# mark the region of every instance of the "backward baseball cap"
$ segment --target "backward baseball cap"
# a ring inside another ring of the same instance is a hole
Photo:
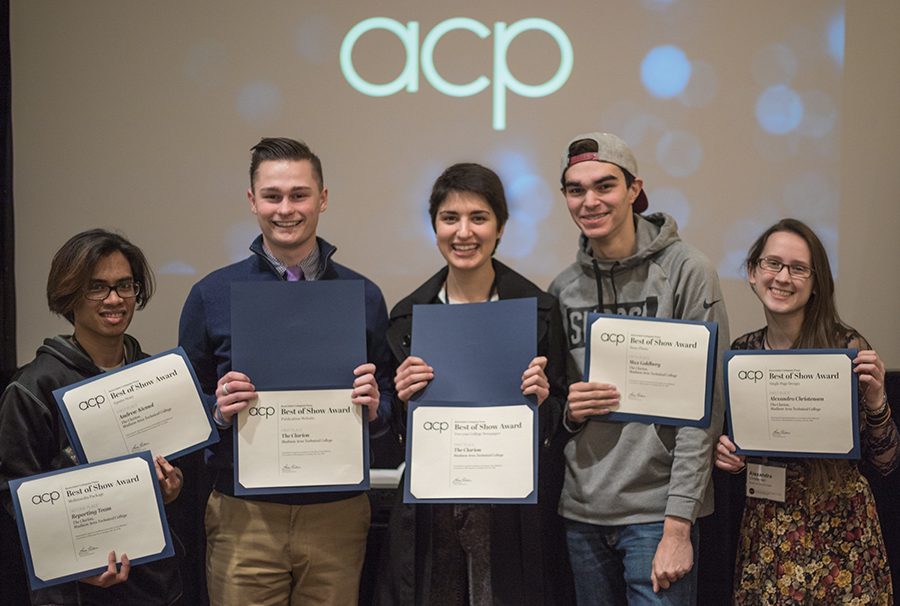
[[[600,161],[614,164],[627,171],[634,177],[638,177],[638,166],[634,155],[626,143],[616,135],[608,133],[590,132],[573,137],[566,146],[561,162],[561,177],[572,165],[586,161]],[[578,154],[570,156],[569,151],[572,144],[582,140],[590,140],[596,143],[598,151]],[[633,212],[641,214],[648,209],[648,201],[645,190],[642,188],[632,207]]]

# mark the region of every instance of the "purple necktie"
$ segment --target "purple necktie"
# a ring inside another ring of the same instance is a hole
[[[304,276],[302,269],[298,266],[292,267],[286,267],[286,279],[290,282],[294,282],[302,280]]]

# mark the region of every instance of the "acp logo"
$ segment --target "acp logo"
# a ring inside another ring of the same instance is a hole
[[[98,408],[105,402],[105,398],[102,394],[87,399],[78,403],[78,408],[83,411],[87,411],[91,408]]]
[[[611,343],[617,346],[625,341],[625,337],[623,334],[617,333],[602,332],[599,336],[600,342]]]
[[[436,431],[440,433],[449,429],[449,423],[445,422],[435,422],[427,421],[423,423],[423,429],[427,431]]]
[[[31,499],[34,505],[39,505],[43,503],[48,503],[52,504],[60,498],[60,493],[57,491],[50,491],[52,492],[47,492],[33,495]]]
[[[275,408],[270,406],[266,407],[255,406],[250,408],[248,412],[249,416],[255,416],[267,418],[270,416],[274,416],[275,412]]]
[[[494,130],[506,130],[506,100],[507,90],[521,96],[535,98],[547,96],[559,90],[566,82],[571,74],[574,58],[573,47],[565,32],[555,23],[539,18],[525,18],[510,25],[501,21],[494,24],[493,32],[485,24],[470,18],[460,17],[448,19],[438,24],[425,36],[419,51],[419,22],[411,21],[406,24],[384,17],[373,17],[356,24],[346,35],[340,48],[340,65],[344,77],[353,88],[365,95],[376,97],[390,96],[404,90],[412,94],[419,90],[419,62],[421,58],[421,71],[431,86],[443,94],[454,97],[465,97],[478,94],[493,83],[492,98],[493,103],[492,122]],[[482,40],[494,35],[492,73],[493,81],[483,74],[465,84],[452,83],[442,77],[434,63],[434,50],[441,38],[452,30],[467,30]],[[393,81],[382,84],[371,83],[359,75],[352,61],[353,48],[359,39],[368,32],[379,29],[388,31],[399,38],[405,49],[406,61],[400,74]],[[547,34],[556,42],[560,53],[560,60],[556,73],[546,82],[536,85],[522,83],[509,70],[507,63],[508,48],[516,37],[527,31],[539,31]]]
[[[763,371],[759,370],[742,370],[737,373],[738,379],[743,380],[750,380],[755,383],[763,379],[764,375]]]

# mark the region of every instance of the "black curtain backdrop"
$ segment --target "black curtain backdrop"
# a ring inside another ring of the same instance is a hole
[[[2,32],[0,42],[0,80],[2,84],[2,99],[0,99],[0,141],[2,141],[2,163],[0,178],[0,235],[0,283],[2,287],[0,298],[0,387],[5,387],[7,381],[16,368],[16,321],[14,263],[13,182],[11,84],[11,72],[9,30],[9,0],[0,0],[0,28]]]
[[[13,181],[11,80],[9,0],[0,0],[0,96],[0,183],[0,391],[4,388],[17,367],[16,351],[16,318],[14,262]],[[23,582],[24,568],[15,524],[5,510],[0,510],[0,563],[0,604],[12,606],[30,604]]]

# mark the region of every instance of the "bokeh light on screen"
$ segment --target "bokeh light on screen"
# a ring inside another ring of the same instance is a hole
[[[246,258],[251,254],[249,248],[254,239],[259,235],[260,231],[258,223],[252,218],[236,223],[228,228],[224,235],[224,242],[229,261],[230,263],[234,263]]]
[[[323,15],[312,15],[303,19],[302,23],[296,28],[295,43],[295,49],[298,55],[310,63],[317,65],[321,65],[331,60],[332,56],[333,44],[339,35],[337,27],[331,19]]]
[[[186,261],[177,260],[164,264],[157,269],[157,273],[161,275],[194,275],[198,273],[195,267]]]
[[[797,92],[785,85],[779,84],[768,88],[760,94],[756,104],[756,117],[761,127],[770,134],[782,135],[790,132],[797,128],[803,119],[804,109],[802,101]]]
[[[685,177],[694,173],[699,167],[703,157],[702,145],[699,138],[691,133],[681,131],[671,130],[663,134],[656,146],[656,156],[658,164],[670,175],[676,177]]]
[[[648,91],[656,97],[665,98],[675,97],[684,91],[691,76],[692,65],[683,50],[673,45],[664,45],[654,48],[648,52],[641,64],[641,81]]]
[[[833,16],[829,23],[827,35],[827,45],[829,54],[838,66],[842,67],[844,62],[845,42],[845,16],[843,10]]]
[[[252,82],[242,87],[236,98],[236,109],[243,119],[250,123],[263,123],[272,122],[280,111],[283,104],[283,95],[278,86],[269,82]]]
[[[687,229],[689,225],[691,214],[691,207],[686,196],[680,189],[670,186],[647,188],[647,193],[649,204],[649,212],[663,212],[670,215],[675,219],[680,231]]]
[[[675,0],[641,0],[641,4],[647,8],[651,10],[662,10],[668,8]]]
[[[762,86],[790,83],[795,78],[798,68],[798,60],[793,50],[781,42],[767,45],[758,51],[754,56],[752,64],[752,72],[755,80]]]
[[[188,49],[183,67],[184,73],[188,80],[196,84],[207,86],[219,85],[227,80],[227,58],[225,46],[220,42],[213,40],[207,40],[198,43]]]

